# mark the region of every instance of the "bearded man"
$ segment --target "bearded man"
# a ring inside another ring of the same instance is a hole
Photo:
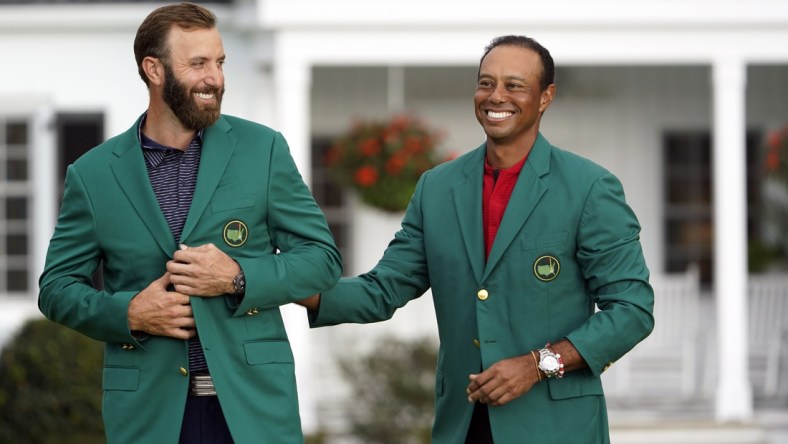
[[[68,168],[61,210],[40,280],[39,308],[50,319],[106,344],[103,377],[103,416],[108,443],[154,442],[159,443],[302,443],[293,357],[278,307],[332,287],[341,275],[341,259],[323,215],[300,176],[283,136],[270,128],[221,113],[225,55],[214,13],[196,4],[182,3],[157,8],[140,25],[133,45],[139,73],[149,90],[149,107],[130,129],[90,150]],[[91,280],[96,270],[102,273],[103,288],[96,288]]]

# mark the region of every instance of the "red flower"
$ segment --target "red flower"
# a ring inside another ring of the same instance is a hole
[[[405,143],[405,150],[410,153],[419,153],[422,149],[422,139],[418,137],[411,135],[406,138]],[[425,138],[424,142],[428,144],[430,139]]]
[[[401,153],[397,153],[388,159],[385,165],[385,169],[388,174],[395,176],[402,172],[407,162],[406,157]]]
[[[355,182],[361,187],[371,187],[377,182],[378,178],[378,172],[374,167],[366,165],[368,166],[363,166],[356,170],[354,177]]]
[[[772,131],[767,135],[765,165],[767,173],[783,180],[788,180],[788,124],[777,130]]]
[[[359,146],[362,154],[367,157],[372,157],[377,155],[380,153],[381,147],[380,143],[377,139],[371,138],[361,142],[360,146]]]

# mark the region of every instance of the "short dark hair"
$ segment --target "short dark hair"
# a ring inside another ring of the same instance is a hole
[[[555,71],[554,62],[548,50],[535,40],[529,37],[514,35],[507,35],[494,38],[485,48],[484,52],[480,60],[480,67],[484,59],[493,48],[500,46],[515,46],[529,49],[537,53],[541,60],[543,70],[540,82],[541,91],[544,91],[549,85],[554,83]]]
[[[167,64],[170,51],[167,40],[170,31],[174,24],[185,30],[202,29],[210,29],[216,27],[216,16],[209,10],[199,5],[188,2],[163,6],[155,10],[148,15],[139,27],[134,42],[134,51],[140,77],[149,87],[149,80],[143,70],[142,62],[145,57],[157,57]]]

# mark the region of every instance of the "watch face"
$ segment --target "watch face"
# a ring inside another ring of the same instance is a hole
[[[553,356],[548,355],[541,359],[540,365],[545,372],[550,372],[558,370],[559,367],[557,359]]]

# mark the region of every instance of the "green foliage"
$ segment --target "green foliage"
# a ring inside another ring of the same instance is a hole
[[[305,439],[304,444],[327,444],[328,440],[327,433],[323,430],[318,430],[312,434],[305,434]]]
[[[782,259],[781,251],[777,248],[766,245],[765,243],[757,240],[750,239],[748,245],[748,269],[750,273],[762,273],[768,271],[770,266],[773,266],[780,263]]]
[[[434,389],[436,358],[436,346],[432,340],[422,339],[410,342],[391,338],[386,338],[377,342],[375,350],[368,354],[354,359],[344,359],[339,362],[342,373],[352,385],[353,395],[348,408],[353,435],[365,443],[372,444],[400,443],[405,444],[428,444],[434,416]]]
[[[15,336],[7,343],[0,356],[0,443],[48,443],[87,444],[104,442],[103,424],[101,414],[103,344],[50,321],[41,319],[27,322]]]

